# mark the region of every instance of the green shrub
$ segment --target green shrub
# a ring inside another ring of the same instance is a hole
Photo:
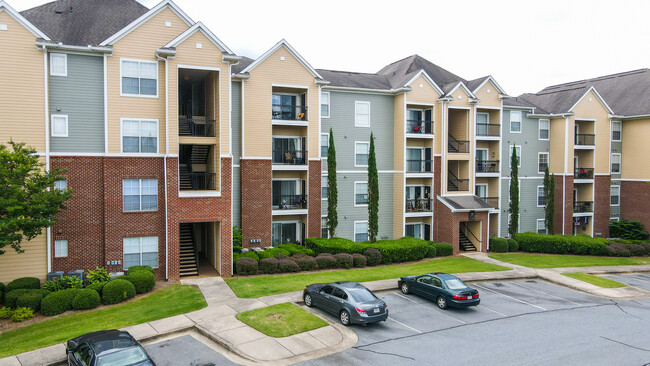
[[[514,238],[518,243],[522,251],[527,252],[531,252],[557,254],[572,254],[607,255],[607,240],[602,238],[592,238],[586,235],[569,236],[540,234],[528,232],[528,233],[517,233]]]
[[[116,276],[111,279],[111,281],[120,279],[121,280],[127,280],[128,282],[128,279],[126,275],[118,275],[120,276]]]
[[[151,272],[144,270],[133,272],[128,273],[127,280],[133,284],[135,288],[136,293],[139,294],[145,293],[151,291],[154,287],[156,283],[155,276]]]
[[[425,257],[428,249],[428,245],[426,241],[420,239],[409,237],[404,237],[397,240],[378,240],[376,243],[368,244],[367,247],[371,247],[380,251],[382,255],[382,263],[388,264],[398,262],[412,261],[419,260]]]
[[[42,297],[49,295],[49,291],[41,289],[19,289],[10,291],[5,294],[4,303],[7,307],[16,308],[17,304],[17,299],[23,295],[32,293],[41,294]]]
[[[29,292],[21,295],[17,298],[16,303],[16,308],[30,308],[34,313],[40,309],[41,303],[44,297],[42,293]]]
[[[257,254],[259,258],[260,259],[274,257],[280,254],[284,255],[288,257],[290,256],[290,253],[286,250],[278,248],[272,248],[261,251]]]
[[[19,278],[12,281],[6,286],[5,292],[9,292],[13,290],[20,289],[40,289],[41,285],[40,280],[34,277],[22,277],[24,278]]]
[[[645,247],[641,245],[637,244],[625,244],[630,253],[631,256],[644,256],[646,253]]]
[[[236,270],[238,274],[243,275],[255,275],[258,271],[258,261],[252,258],[245,257],[237,259],[236,263]]]
[[[84,310],[96,308],[100,305],[100,296],[98,292],[92,289],[87,288],[80,291],[74,298],[71,305],[73,310]],[[147,273],[146,271],[142,273]]]
[[[509,244],[507,239],[501,238],[491,238],[489,239],[490,243],[490,251],[493,252],[498,253],[502,253],[507,252],[509,248]]]
[[[43,298],[41,305],[41,314],[48,316],[52,316],[60,314],[70,309],[71,309],[73,299],[82,289],[67,289],[51,293]]]
[[[316,269],[317,263],[316,258],[305,255],[295,256],[297,255],[295,255],[291,257],[296,263],[299,267],[301,271],[312,271]]]
[[[449,256],[453,255],[453,247],[451,244],[445,243],[435,243],[433,244],[436,248],[437,254],[435,254],[439,257],[445,256]]]
[[[647,238],[649,234],[647,231],[643,230],[643,225],[640,221],[636,221],[628,220],[623,218],[618,221],[610,222],[610,237],[617,238],[632,240],[643,240]]]
[[[96,269],[94,270],[89,270],[87,276],[88,283],[91,284],[102,282],[106,282],[110,280],[110,275],[104,268],[100,267],[96,267]]]
[[[305,242],[307,248],[311,249],[315,254],[328,253],[332,254],[345,253],[353,254],[356,253],[363,253],[363,250],[368,246],[343,238],[333,238],[329,239],[321,238],[307,238]]]
[[[299,272],[300,268],[296,262],[291,259],[283,259],[278,262],[278,269],[280,272],[287,273]]]
[[[51,280],[44,282],[41,288],[50,292],[54,292],[62,290],[61,283],[59,280]]]
[[[382,262],[382,253],[378,250],[374,248],[366,248],[363,253],[363,254],[367,259],[367,265],[370,266],[375,266]]]
[[[136,292],[134,285],[130,282],[126,280],[120,279],[116,279],[109,282],[103,287],[102,294],[102,302],[105,304],[113,304],[118,303],[131,298],[135,296]]]
[[[5,286],[1,281],[0,284],[0,302],[1,304],[4,298]]]
[[[150,273],[155,275],[155,273],[152,267],[144,265],[137,265],[133,266],[130,266],[127,271],[128,275],[129,274],[139,271],[149,271]]]
[[[242,258],[251,258],[257,261],[259,261],[260,258],[256,252],[251,250],[252,251],[244,252],[246,253],[242,253],[237,257]]]
[[[315,254],[313,250],[303,246],[297,244],[289,243],[283,243],[285,244],[280,244],[277,248],[283,249],[287,251],[292,255],[296,254],[297,253],[303,253],[309,256],[314,256]]]
[[[86,289],[91,289],[96,291],[100,295],[102,294],[102,290],[106,283],[108,283],[108,281],[104,282],[96,282],[91,284],[86,287]]]
[[[336,263],[336,259],[331,255],[327,253],[323,253],[325,254],[319,254],[319,255],[315,257],[315,259],[320,269],[330,269],[334,267]]]
[[[641,243],[643,244],[639,244],[641,245],[645,248],[646,252],[646,255],[650,255],[650,243]]]
[[[615,243],[607,245],[607,255],[611,256],[620,257],[629,257],[631,254],[629,250],[625,244]]]
[[[0,309],[0,319],[5,319],[10,318],[13,313],[13,309],[9,307],[5,306],[1,308]]]
[[[353,266],[356,268],[361,268],[365,267],[367,263],[367,258],[362,254],[356,253],[352,255],[353,261]]]
[[[270,258],[264,258],[259,261],[259,269],[261,273],[266,274],[272,274],[278,272],[278,266],[279,260],[276,258],[272,257]]]
[[[348,269],[352,267],[354,262],[351,254],[344,253],[340,253],[335,255],[334,254],[335,262],[336,260],[335,265],[337,268],[343,268]]]
[[[34,317],[34,312],[32,309],[25,307],[20,307],[15,310],[11,316],[11,320],[14,322],[21,322],[30,319]]]
[[[290,257],[288,256],[283,254],[279,254],[272,258],[278,259],[276,260],[280,261],[279,260],[287,259]]]
[[[69,276],[65,276],[58,280],[58,281],[62,289],[79,288],[83,288],[83,282],[80,278],[76,277]]]
[[[433,244],[433,242],[429,242],[427,246],[427,252],[425,256],[427,258],[433,258],[436,256],[437,252],[436,248]]]
[[[241,253],[243,248],[242,246],[238,246],[234,245],[232,251],[233,249],[233,253]]]
[[[509,239],[507,239],[508,247],[508,251],[511,252],[515,252],[519,251],[519,245],[517,241],[511,238]]]

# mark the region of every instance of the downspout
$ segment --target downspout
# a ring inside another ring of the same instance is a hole
[[[164,61],[165,65],[165,154],[163,159],[164,165],[164,191],[165,223],[165,259],[166,263],[165,268],[165,280],[169,281],[169,236],[168,232],[169,228],[168,207],[168,185],[167,160],[169,153],[169,99],[168,95],[169,85],[168,81],[169,77],[168,70],[168,59],[158,56],[157,57],[159,61]]]
[[[233,144],[232,129],[233,129],[232,122],[232,66],[239,64],[239,60],[233,64],[229,62],[228,73],[229,102],[228,110],[229,112],[229,136],[230,140],[229,147],[231,158],[231,189],[230,193],[231,205],[231,209],[230,216],[231,220],[230,225],[231,247],[230,251],[231,253],[230,263],[231,263],[233,263],[234,255],[232,248],[233,244],[232,241],[233,219],[234,207],[235,201],[231,198],[233,197],[234,177],[234,157],[232,148]],[[230,276],[234,276],[234,267],[230,264],[231,271]],[[241,179],[241,167],[240,169],[240,181]],[[220,251],[221,254],[221,248]]]
[[[46,46],[41,46],[44,53],[44,101],[45,123],[45,168],[48,173],[50,170],[50,142],[49,119],[49,99],[48,66],[48,52]],[[46,244],[47,266],[47,271],[48,273],[52,271],[51,227],[46,227]],[[47,190],[50,190],[49,186]]]
[[[564,163],[563,186],[563,192],[562,203],[563,201],[562,214],[563,219],[562,226],[562,235],[566,235],[565,227],[566,219],[566,175],[568,171],[567,169],[568,161],[569,126],[569,117],[565,117],[565,140]]]

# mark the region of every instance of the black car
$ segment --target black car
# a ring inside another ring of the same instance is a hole
[[[68,365],[80,366],[156,366],[141,345],[126,331],[112,330],[104,330],[90,333],[68,340],[66,347]]]
[[[388,317],[388,305],[382,300],[377,298],[372,292],[362,285],[355,282],[348,281],[344,282],[337,282],[324,284],[320,283],[310,285],[305,288],[303,294],[303,298],[306,305],[310,307],[315,306],[320,308],[334,315],[338,316],[343,325],[356,324],[365,324],[374,322],[385,321]]]
[[[398,280],[398,285],[400,289],[404,294],[413,293],[429,299],[434,300],[441,309],[445,309],[449,306],[450,307],[462,308],[479,305],[480,301],[478,291],[465,285],[460,279],[452,275],[444,273],[437,272],[435,273],[429,273],[417,276],[405,276]]]

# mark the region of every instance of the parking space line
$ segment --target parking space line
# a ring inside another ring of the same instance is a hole
[[[420,304],[420,303],[414,300],[402,295],[398,293],[393,293],[393,294],[402,298],[411,302],[418,304]]]
[[[444,316],[459,322],[462,324],[467,324],[467,323],[461,320],[451,316],[444,313],[442,312],[445,310],[440,310],[439,313]]]
[[[507,317],[507,315],[501,313],[495,310],[489,308],[481,304],[480,306],[479,304],[480,308],[482,308],[488,310],[504,317]]]
[[[527,302],[516,298],[511,296],[506,295],[496,291],[477,284],[474,284],[474,286],[479,287],[485,290],[492,292],[501,296],[506,297],[530,306],[540,309],[544,311],[548,310],[544,308]]]
[[[559,297],[533,288],[525,286],[521,284],[514,282],[513,281],[514,284],[527,289],[538,292],[545,295],[553,297],[557,299],[561,300],[574,304],[578,306],[580,306],[582,305],[578,303],[570,300]]]
[[[423,332],[419,330],[409,326],[405,324],[390,317],[388,319],[393,321],[403,326],[416,332],[421,334]]]

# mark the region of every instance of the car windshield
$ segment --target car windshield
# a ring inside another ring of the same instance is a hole
[[[377,299],[371,292],[365,289],[357,289],[353,290],[349,290],[350,293],[354,300],[359,303],[369,302],[373,301]]]
[[[448,279],[450,280],[445,280],[445,284],[446,284],[448,288],[453,290],[462,289],[467,287],[461,280],[457,279]]]
[[[136,364],[143,361],[147,360],[148,358],[146,354],[142,348],[138,346],[133,346],[135,347],[125,348],[119,351],[106,354],[99,357],[97,363],[98,366],[120,366]]]

